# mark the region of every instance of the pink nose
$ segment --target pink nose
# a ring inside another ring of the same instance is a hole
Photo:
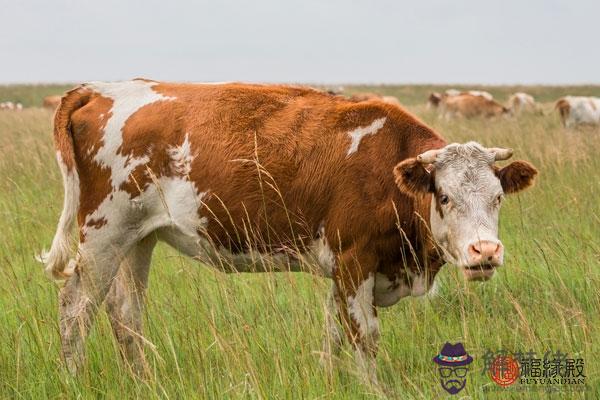
[[[484,241],[480,241],[470,245],[468,249],[469,257],[469,261],[471,265],[486,264],[499,265],[501,263],[503,252],[503,247],[500,242]]]

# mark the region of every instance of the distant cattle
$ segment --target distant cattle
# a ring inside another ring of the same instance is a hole
[[[4,102],[0,102],[0,110],[20,111],[24,108],[23,107],[21,103],[17,102],[18,103],[14,103],[11,101],[6,101]]]
[[[450,96],[456,96],[462,94],[469,94],[475,96],[480,96],[484,98],[489,100],[493,100],[493,97],[489,92],[477,90],[459,91],[455,89],[449,89],[445,91],[445,93]]]
[[[187,255],[225,272],[298,271],[315,272],[332,280],[326,322],[325,355],[337,350],[346,338],[353,346],[357,362],[369,381],[374,381],[379,324],[375,307],[389,307],[404,297],[423,295],[430,290],[435,277],[446,261],[459,266],[468,280],[488,280],[503,262],[504,248],[498,237],[499,210],[505,194],[517,192],[530,186],[537,172],[527,161],[516,161],[502,167],[495,164],[512,156],[511,149],[482,147],[479,143],[450,144],[424,123],[400,107],[377,101],[353,101],[308,88],[249,84],[178,84],[138,80],[114,83],[95,82],[79,86],[67,93],[54,117],[54,142],[65,188],[63,209],[50,251],[40,256],[50,276],[67,280],[59,295],[60,327],[65,364],[74,372],[83,363],[83,344],[98,308],[106,300],[113,329],[126,357],[138,371],[143,365],[142,310],[152,253],[158,239]],[[77,252],[71,247],[74,224],[79,228]]]
[[[428,108],[435,108],[439,106],[443,99],[447,97],[452,97],[467,94],[474,96],[479,96],[489,100],[493,100],[493,96],[489,92],[476,90],[462,91],[455,89],[447,89],[443,94],[436,92],[432,92],[429,97],[427,104]]]
[[[573,96],[567,96],[557,100],[555,107],[558,110],[563,126],[569,128],[581,125],[600,125],[600,98],[595,97]]]
[[[455,117],[473,118],[474,117],[495,117],[509,114],[510,110],[502,105],[495,101],[479,95],[463,94],[453,96],[443,96],[439,104],[440,110],[444,116],[448,118]]]
[[[57,95],[53,95],[49,96],[46,96],[43,100],[43,107],[47,108],[51,110],[56,110],[56,108],[60,105],[61,101],[61,96]]]
[[[534,98],[530,95],[526,93],[521,92],[517,92],[510,96],[507,106],[515,116],[523,112],[532,112],[538,110],[538,106]]]
[[[370,93],[361,93],[355,94],[350,97],[350,100],[355,101],[364,101],[375,100],[382,101],[386,103],[400,106],[401,105],[399,101],[396,97],[392,96],[387,96],[374,93]]]

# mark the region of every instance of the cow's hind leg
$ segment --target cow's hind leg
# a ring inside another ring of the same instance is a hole
[[[144,341],[142,329],[142,318],[145,294],[152,254],[156,241],[156,235],[152,234],[132,247],[123,261],[106,299],[107,309],[112,327],[123,357],[135,374],[142,375],[146,368],[144,353]]]
[[[80,245],[74,273],[67,281],[60,293],[59,300],[60,327],[62,350],[66,365],[71,373],[75,373],[83,365],[84,357],[84,341],[92,324],[98,308],[104,300],[115,276],[121,261],[129,249],[128,238],[120,234],[113,238],[107,235],[93,239],[89,238]]]

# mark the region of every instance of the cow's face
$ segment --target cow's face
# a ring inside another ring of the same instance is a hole
[[[431,201],[430,224],[432,236],[442,251],[446,261],[461,266],[468,280],[485,280],[493,276],[496,267],[502,265],[504,248],[498,237],[498,217],[501,204],[505,194],[517,192],[526,188],[532,184],[537,171],[532,165],[524,161],[516,161],[502,168],[494,166],[494,161],[508,159],[512,154],[512,150],[496,148],[487,149],[474,142],[463,144],[451,144],[442,149],[428,151],[415,158],[405,160],[396,166],[394,170],[396,181],[401,190],[413,195],[431,193]]]

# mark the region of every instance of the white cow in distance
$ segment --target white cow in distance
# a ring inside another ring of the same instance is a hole
[[[0,102],[0,110],[19,111],[21,111],[23,108],[22,104],[18,102],[16,103],[11,102],[13,101],[6,101],[4,102]]]
[[[538,106],[533,96],[523,92],[517,92],[509,97],[507,108],[508,107],[515,116],[523,112],[532,112],[538,110]]]
[[[600,125],[600,98],[596,97],[574,96],[565,96],[557,101],[555,107],[558,110],[563,126],[569,128],[581,125]]]

